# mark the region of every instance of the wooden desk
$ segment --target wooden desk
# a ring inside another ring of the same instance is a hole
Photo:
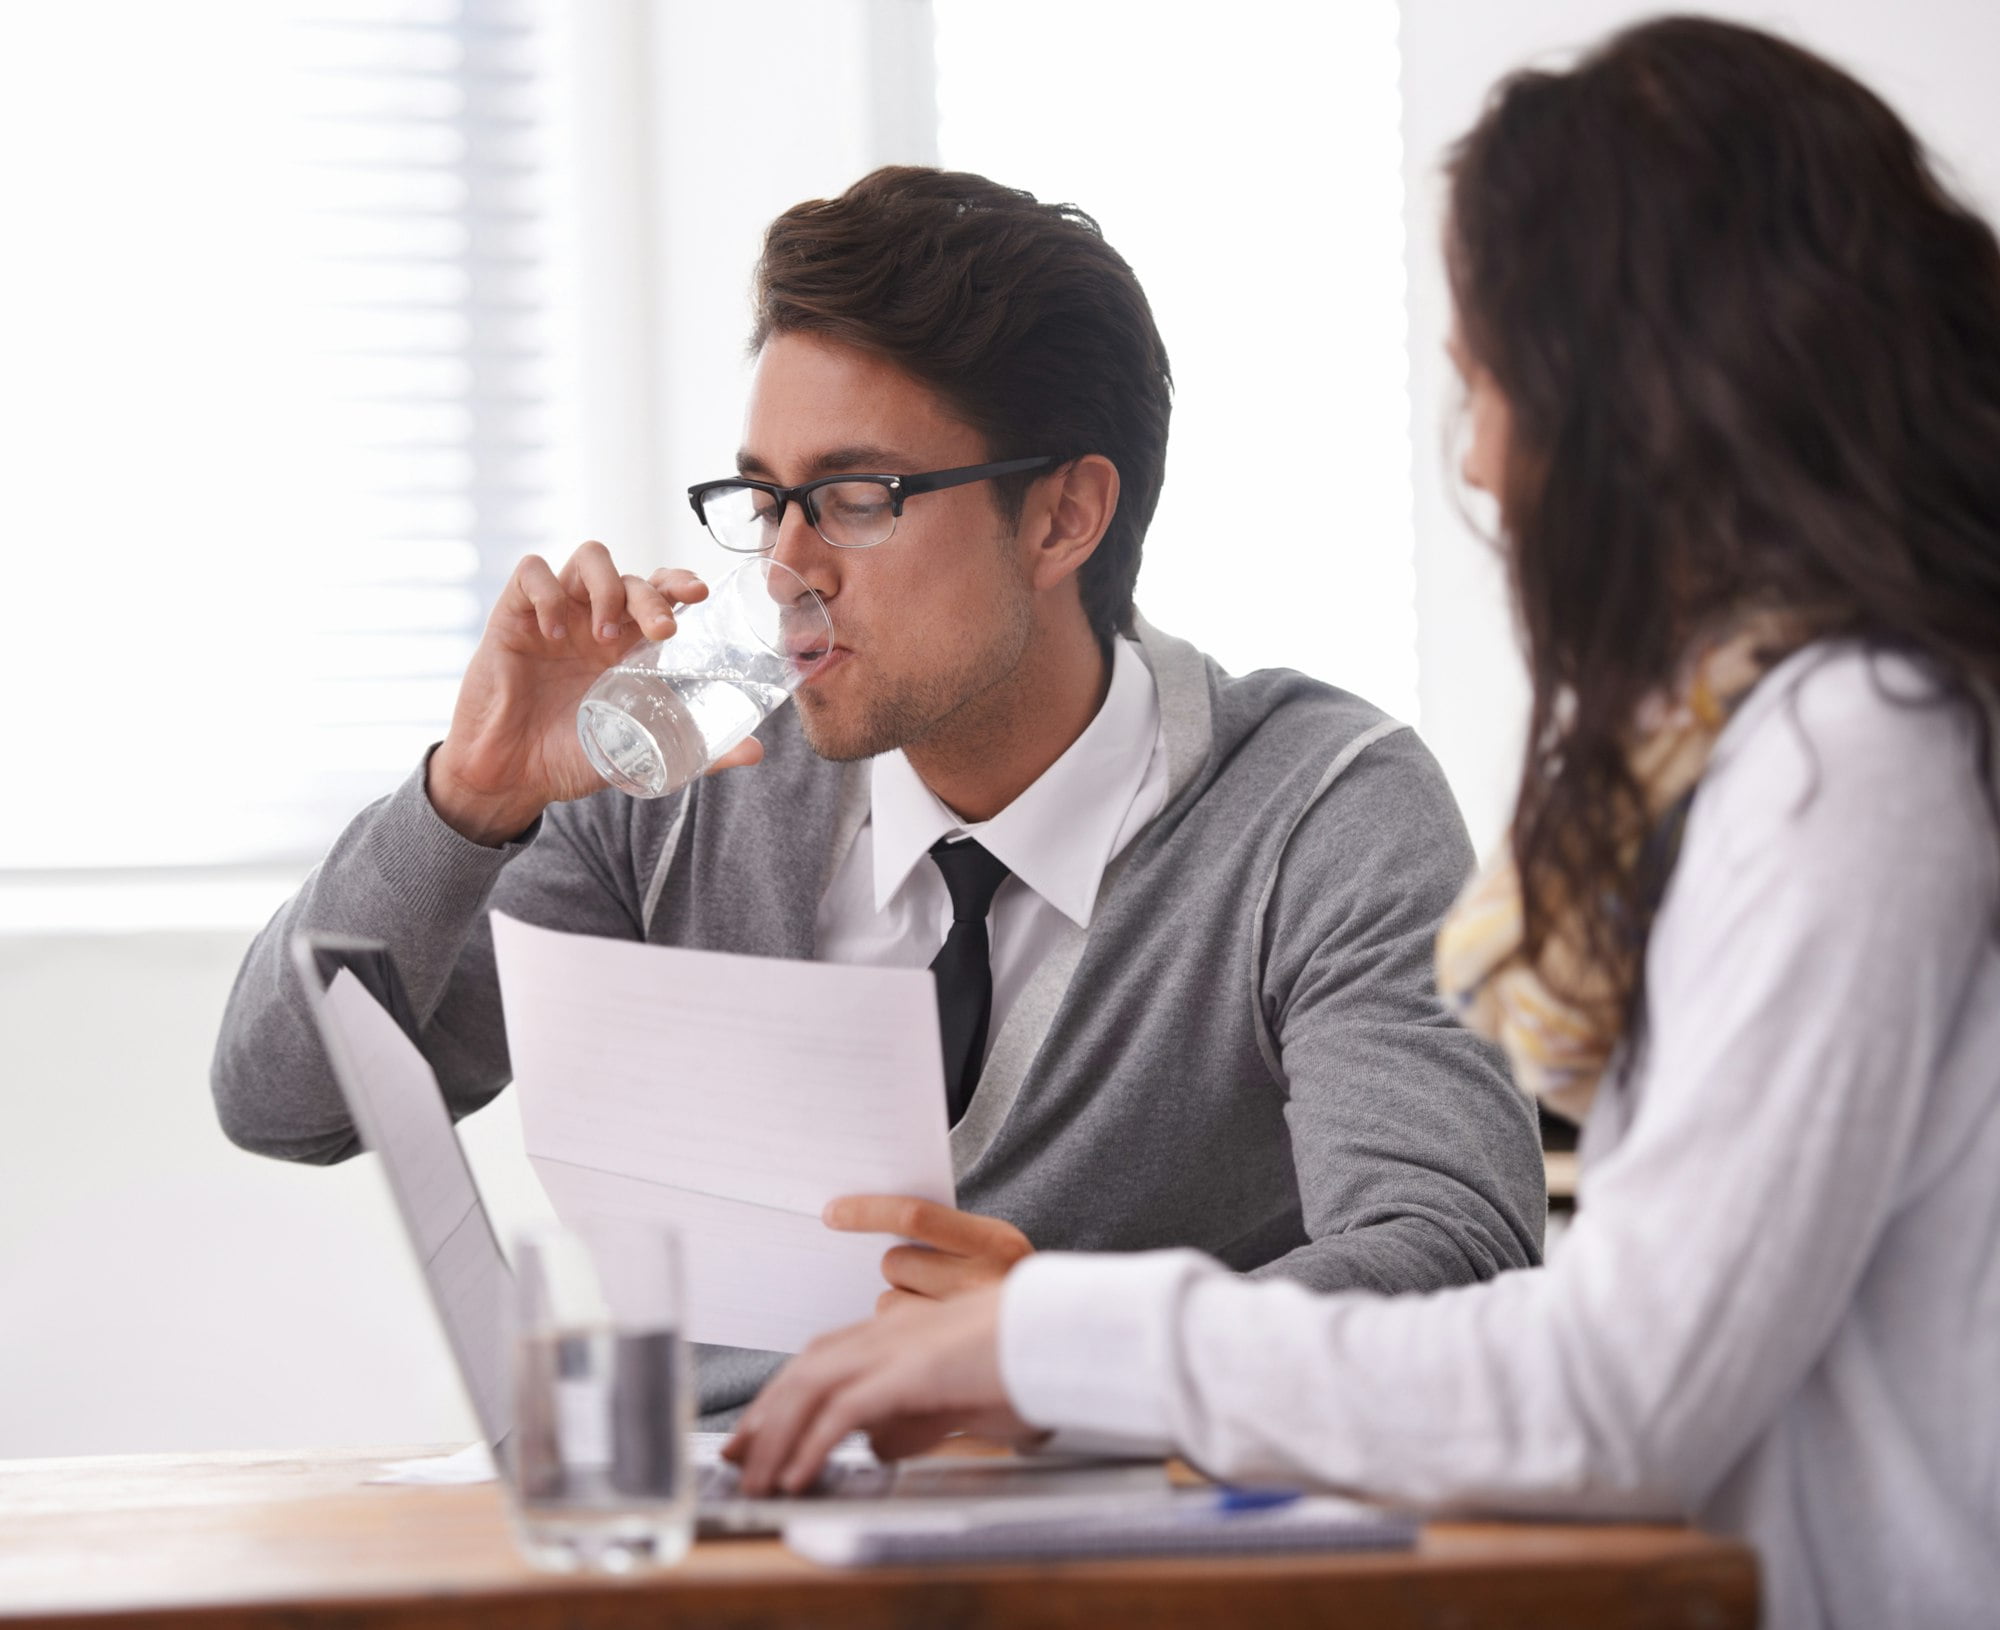
[[[496,1486],[432,1488],[364,1484],[380,1461],[426,1452],[423,1448],[0,1462],[0,1624],[17,1626],[373,1630],[605,1630],[615,1627],[767,1627],[830,1624],[901,1629],[1138,1625],[1183,1630],[1194,1627],[1413,1626],[1730,1630],[1755,1623],[1755,1563],[1744,1547],[1673,1528],[1436,1524],[1413,1553],[838,1572],[815,1568],[768,1540],[701,1542],[682,1568],[635,1583],[531,1574],[513,1554]]]

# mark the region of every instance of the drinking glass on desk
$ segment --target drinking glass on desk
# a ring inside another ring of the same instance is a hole
[[[637,798],[663,797],[681,789],[748,736],[824,663],[833,646],[832,620],[822,599],[795,572],[766,556],[732,569],[701,602],[680,609],[673,638],[639,643],[596,680],[578,708],[578,734],[591,765],[608,783]]]
[[[555,1570],[621,1573],[675,1564],[691,1544],[694,1507],[688,1444],[693,1419],[691,1359],[682,1334],[682,1286],[677,1242],[669,1229],[609,1220],[577,1233],[555,1225],[538,1225],[519,1236],[515,1261],[514,1424],[507,1445],[512,1464],[513,1522],[521,1548],[531,1564]]]

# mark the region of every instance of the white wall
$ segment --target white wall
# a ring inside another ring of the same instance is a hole
[[[1928,140],[1990,211],[2000,204],[2000,97],[1993,92],[1992,68],[2000,58],[2000,7],[1985,0],[1791,0],[1791,4],[1663,6],[1619,0],[1403,0],[1401,29],[1412,428],[1414,450],[1420,710],[1423,732],[1447,768],[1481,850],[1498,841],[1510,810],[1527,692],[1492,550],[1462,522],[1440,449],[1458,392],[1443,351],[1450,311],[1438,241],[1442,189],[1437,169],[1442,153],[1477,117],[1487,90],[1502,74],[1533,59],[1558,59],[1626,24],[1667,9],[1703,11],[1786,32],[1862,77]]]
[[[5,1042],[4,1136],[0,1136],[0,1457],[464,1439],[474,1431],[373,1161],[324,1170],[289,1167],[235,1151],[214,1127],[206,1072],[224,998],[249,934],[243,931],[0,937],[0,1036]],[[504,1100],[466,1124],[467,1142],[503,1227],[539,1212],[510,1101]]]
[[[1358,693],[1396,716],[1414,720],[1418,703],[1403,331],[1402,200],[1397,128],[1394,0],[1264,0],[1226,14],[1196,0],[1164,0],[1148,9],[1158,26],[1133,29],[1131,5],[1060,0],[937,0],[941,160],[1089,211],[1144,285],[1173,366],[1175,393],[1165,484],[1145,545],[1136,603],[1156,626],[1194,641],[1234,672],[1289,665]],[[1079,62],[1117,65],[1025,117],[1020,87],[1044,72],[1055,38]]]

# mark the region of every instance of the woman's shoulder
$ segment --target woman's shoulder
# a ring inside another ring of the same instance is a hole
[[[1990,858],[1996,842],[1979,749],[1979,722],[1972,709],[1922,659],[1842,639],[1811,644],[1775,667],[1744,700],[1717,742],[1695,806],[1710,841],[1736,856],[1774,841],[1869,848],[1920,838],[1928,844],[1982,844]],[[1988,728],[2000,736],[2000,719],[1987,712]]]

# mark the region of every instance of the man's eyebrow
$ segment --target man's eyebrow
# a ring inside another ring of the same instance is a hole
[[[806,466],[806,480],[820,475],[847,472],[896,474],[907,473],[909,461],[906,454],[872,445],[853,445],[828,450],[815,456]],[[736,463],[739,474],[771,480],[770,467],[753,452],[746,448],[738,451]]]

